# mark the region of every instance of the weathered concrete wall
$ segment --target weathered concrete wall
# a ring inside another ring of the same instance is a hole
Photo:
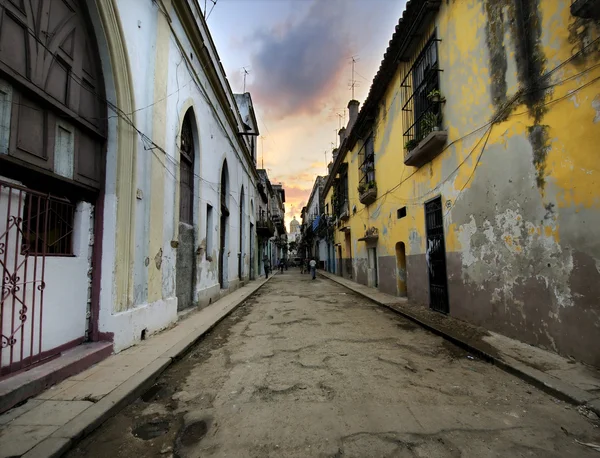
[[[443,203],[450,314],[505,334],[600,366],[600,351],[595,344],[600,326],[600,240],[596,235],[600,222],[600,195],[597,184],[600,165],[596,149],[600,136],[600,55],[598,23],[572,17],[569,10],[569,2],[528,0],[479,1],[443,1],[440,11],[423,35],[425,41],[437,29],[440,69],[440,90],[445,98],[443,126],[450,136],[443,153],[419,169],[404,166],[400,152],[404,149],[401,82],[412,63],[401,64],[380,105],[379,115],[373,123],[375,138],[375,175],[380,198],[367,208],[357,200],[358,166],[356,159],[361,142],[345,158],[349,168],[350,207],[357,206],[349,221],[353,240],[353,258],[366,258],[366,247],[357,240],[369,226],[379,229],[380,287],[392,292],[394,269],[380,267],[395,254],[395,244],[402,241],[406,245],[408,299],[428,305],[429,289],[425,256],[426,246],[424,202],[439,195]],[[396,213],[404,206],[407,215],[399,220]],[[336,241],[345,249],[343,237],[336,233]]]
[[[393,295],[398,295],[396,267],[396,260],[395,256],[378,256],[378,289],[383,292]]]
[[[107,144],[107,170],[99,328],[105,337],[112,337],[117,352],[140,338],[142,329],[153,332],[167,326],[177,319],[177,297],[184,282],[177,278],[179,271],[184,272],[185,282],[193,285],[191,303],[202,305],[209,303],[222,295],[218,282],[218,257],[220,208],[219,201],[220,175],[223,164],[227,162],[231,186],[227,204],[230,211],[225,270],[232,290],[240,283],[231,281],[238,277],[238,253],[242,253],[242,279],[247,280],[250,270],[250,223],[254,224],[255,178],[253,159],[247,155],[238,134],[244,127],[212,41],[201,42],[186,35],[183,23],[201,30],[200,35],[205,37],[209,34],[196,2],[188,2],[194,17],[183,16],[181,4],[166,0],[164,10],[155,3],[138,0],[87,1],[98,40],[109,101],[122,108],[127,99],[132,105],[126,110],[139,132],[109,112],[109,136]],[[181,127],[184,116],[189,109],[193,111],[194,161],[194,188],[193,237],[179,237],[179,151]],[[201,60],[207,52],[213,61],[218,75],[211,81]],[[213,207],[212,223],[207,225],[207,203]],[[193,256],[192,281],[188,280],[190,255]],[[131,174],[123,177],[123,164],[131,166]],[[225,87],[225,97],[219,97],[217,88]],[[190,303],[186,292],[184,302],[183,307]],[[243,228],[244,236],[240,238],[239,228]],[[228,113],[233,113],[234,120],[229,120]],[[107,7],[116,4],[116,10]],[[240,203],[243,210],[240,221]]]

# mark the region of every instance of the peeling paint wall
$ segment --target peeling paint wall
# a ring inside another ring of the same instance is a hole
[[[185,9],[180,4],[165,0],[164,10],[155,3],[138,0],[117,0],[116,5],[117,20],[121,23],[124,54],[131,71],[130,89],[134,94],[135,105],[130,116],[137,128],[156,144],[151,145],[134,131],[122,132],[109,129],[107,171],[107,193],[105,216],[99,327],[104,336],[112,334],[116,352],[140,339],[142,329],[152,334],[177,320],[177,290],[190,286],[183,305],[206,305],[247,281],[250,274],[250,228],[256,225],[251,203],[256,201],[255,165],[252,157],[246,155],[238,133],[243,131],[243,123],[197,3],[187,2],[194,17],[178,14]],[[179,240],[179,151],[181,126],[187,109],[193,109],[193,130],[195,151],[193,224],[183,244]],[[113,189],[129,185],[135,183],[131,218],[135,235],[128,266],[120,266],[129,279],[132,292],[128,301],[115,300],[115,270],[120,261],[113,234],[123,231],[124,222],[115,218],[120,203],[115,199]],[[225,267],[229,281],[228,288],[221,291],[218,280],[220,202],[219,198],[221,170],[226,159],[228,165],[230,189],[227,205],[230,211]],[[116,182],[118,158],[118,135],[132,135],[136,140],[134,176],[127,177],[128,183]],[[122,69],[112,69],[107,46],[108,39],[101,36],[104,30],[97,11],[91,10],[95,29],[100,38],[100,53],[103,60],[108,96],[113,91],[111,74],[118,74]],[[183,259],[189,280],[178,282],[177,260]],[[207,42],[200,43],[196,36],[187,36],[186,27],[196,27]],[[212,224],[207,225],[207,203],[213,207]],[[243,254],[242,278],[238,279],[238,255]],[[205,52],[210,56],[213,64],[201,63]],[[219,86],[225,87],[225,95],[219,94]],[[240,219],[240,203],[243,198],[243,212]],[[240,237],[240,228],[244,229],[244,236]]]
[[[403,165],[404,146],[400,86],[403,74],[412,63],[402,63],[387,89],[373,128],[375,135],[375,173],[379,199],[367,208],[357,200],[358,166],[355,159],[361,142],[348,154],[351,208],[356,205],[356,213],[351,212],[350,222],[356,266],[362,266],[367,257],[365,244],[357,241],[370,226],[379,229],[378,250],[380,276],[398,274],[391,267],[397,242],[405,243],[408,299],[428,305],[428,282],[425,258],[425,235],[424,202],[440,194],[443,202],[450,314],[504,334],[600,366],[600,352],[596,342],[600,329],[600,200],[598,143],[600,139],[600,39],[600,24],[570,16],[569,2],[529,0],[444,1],[424,38],[437,30],[440,65],[440,90],[445,98],[443,127],[449,134],[447,145],[440,155],[419,169]],[[380,290],[394,294],[395,279],[380,280]],[[406,206],[406,216],[398,220],[397,210]],[[343,234],[336,234],[336,243],[343,243]]]

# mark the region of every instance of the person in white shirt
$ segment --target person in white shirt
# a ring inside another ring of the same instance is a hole
[[[311,260],[309,264],[312,277],[313,281],[316,277],[316,264],[317,264],[313,257]]]

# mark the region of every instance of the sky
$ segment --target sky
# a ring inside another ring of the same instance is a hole
[[[251,94],[257,115],[261,137],[258,144],[258,167],[267,169],[271,183],[283,183],[286,194],[286,225],[295,217],[300,220],[301,208],[306,205],[316,176],[327,174],[326,164],[331,161],[339,127],[346,124],[348,118],[347,105],[352,96],[352,58],[356,59],[354,76],[355,84],[354,98],[362,105],[405,5],[406,0],[216,0],[198,0],[203,8],[206,1],[208,14],[207,22],[234,94],[244,92],[244,67],[247,71],[245,87]]]

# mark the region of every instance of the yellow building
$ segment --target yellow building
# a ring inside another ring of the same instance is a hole
[[[339,133],[343,140],[324,190],[335,236],[328,249],[336,259],[336,273],[509,336],[600,366],[600,351],[596,343],[600,321],[600,152],[600,29],[597,18],[584,18],[571,11],[570,2],[559,0],[461,0],[437,1],[411,0],[401,18],[360,112],[356,101],[350,102],[350,124]]]

